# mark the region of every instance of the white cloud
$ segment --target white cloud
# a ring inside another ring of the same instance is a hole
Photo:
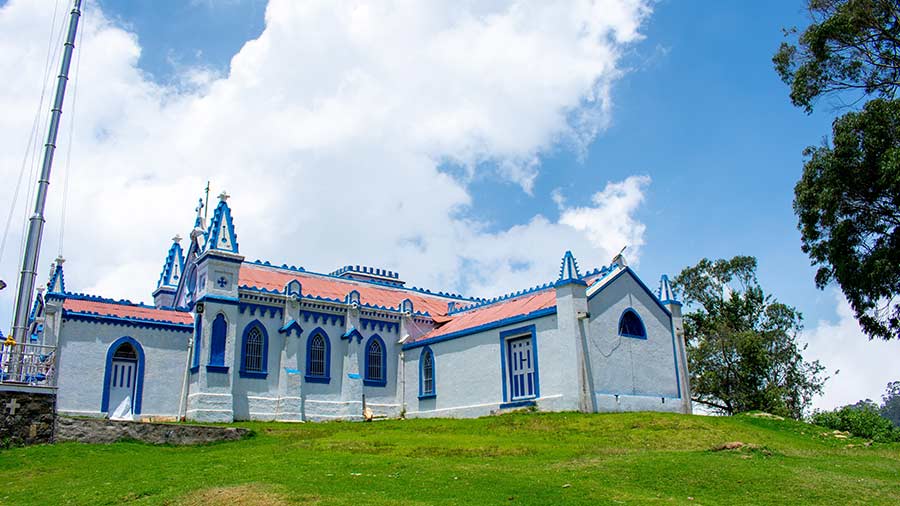
[[[838,290],[833,290],[836,304],[837,322],[819,321],[815,327],[803,334],[801,339],[809,345],[803,356],[809,360],[818,359],[827,369],[827,374],[833,377],[826,383],[824,395],[814,400],[814,408],[827,409],[854,403],[859,400],[868,398],[879,402],[887,382],[900,380],[900,371],[897,367],[897,358],[900,354],[900,341],[869,340],[861,330],[847,301]]]
[[[490,294],[553,279],[563,250],[573,249],[585,267],[606,262],[625,243],[634,259],[643,243],[644,226],[634,217],[649,178],[630,178],[595,193],[591,207],[561,208],[561,217],[523,216],[521,224],[493,233],[484,224],[458,217],[471,206],[467,176],[454,177],[438,169],[448,163],[464,167],[470,175],[486,166],[532,193],[542,154],[560,144],[582,149],[609,123],[610,86],[620,75],[619,60],[624,48],[640,39],[639,28],[651,11],[646,0],[614,0],[567,2],[470,1],[381,3],[272,0],[266,9],[266,29],[233,57],[227,76],[187,65],[171,87],[154,83],[136,66],[141,52],[137,36],[104,17],[97,3],[88,6],[83,40],[72,173],[66,232],[66,281],[70,289],[146,300],[153,289],[172,234],[188,232],[199,191],[211,180],[214,192],[229,189],[242,254],[327,271],[342,265],[363,263],[394,269],[417,285]],[[44,3],[13,0],[0,11],[0,176],[14,181],[37,99],[50,14]],[[54,251],[64,159],[60,148],[51,190],[40,280]],[[17,270],[14,247],[3,258],[1,275],[12,281]],[[13,185],[2,185],[0,202],[10,202]],[[12,290],[7,288],[0,299],[7,315]]]

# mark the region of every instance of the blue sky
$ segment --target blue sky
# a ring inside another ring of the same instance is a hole
[[[765,287],[780,299],[801,309],[808,322],[836,318],[832,297],[814,288],[813,270],[799,247],[800,239],[791,205],[794,186],[801,170],[803,147],[821,142],[836,111],[825,103],[811,117],[788,103],[787,88],[774,73],[770,60],[782,39],[781,27],[805,25],[801,1],[658,2],[643,32],[646,38],[631,49],[625,61],[630,70],[613,88],[612,126],[595,139],[584,154],[562,144],[541,158],[542,167],[531,196],[517,185],[490,172],[476,177],[470,187],[474,204],[467,212],[477,219],[489,221],[496,230],[505,229],[536,213],[554,214],[556,205],[548,194],[558,187],[571,204],[588,204],[593,189],[637,173],[652,177],[646,204],[637,215],[648,226],[640,270],[673,274],[702,257],[722,258],[740,254],[755,255],[760,261],[759,275]],[[178,64],[201,64],[227,74],[230,59],[246,41],[258,37],[264,27],[265,0],[199,1],[102,0],[103,11],[135,30],[143,49],[138,65],[160,82],[171,80]]]
[[[838,111],[824,102],[812,116],[792,106],[770,62],[787,26],[805,26],[804,1],[609,1],[606,13],[590,9],[590,4],[540,2],[509,10],[506,0],[409,3],[387,8],[380,4],[273,0],[96,0],[87,4],[73,166],[66,236],[91,238],[91,242],[66,241],[66,278],[70,289],[147,301],[172,234],[186,235],[199,191],[211,179],[214,193],[229,190],[242,254],[327,272],[343,264],[367,264],[399,271],[411,284],[486,296],[549,282],[565,249],[572,249],[583,267],[603,265],[624,243],[648,285],[705,257],[757,256],[762,287],[805,314],[807,355],[843,372],[816,406],[827,407],[881,394],[898,344],[868,343],[834,289],[816,290],[791,207],[794,185],[802,170],[802,149],[825,138]],[[34,58],[0,61],[8,79],[0,85],[0,108],[11,112],[0,127],[1,167],[17,166],[30,115],[40,65],[30,65],[45,47],[50,3],[0,0],[0,49]],[[48,218],[45,251],[56,251],[57,221]],[[51,192],[48,217],[59,211],[60,196]],[[4,272],[15,268],[7,255],[0,259]]]

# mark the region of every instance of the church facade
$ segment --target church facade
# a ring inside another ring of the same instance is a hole
[[[648,410],[691,413],[689,385],[680,307],[664,275],[657,290],[652,292],[619,255],[609,266],[582,274],[571,252],[564,255],[557,280],[490,300],[407,287],[395,271],[350,265],[326,274],[291,266],[247,261],[240,253],[227,194],[222,194],[208,226],[199,212],[185,249],[177,236],[169,249],[151,306],[66,291],[62,258],[54,264],[46,293],[38,296],[35,340],[57,347],[58,412],[66,414],[127,419],[188,420],[226,422],[237,420],[307,421],[363,418],[364,413],[387,417],[476,417],[504,410],[533,406],[540,410],[598,412]]]

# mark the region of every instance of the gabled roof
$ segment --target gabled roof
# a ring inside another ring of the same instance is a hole
[[[63,298],[63,310],[68,314],[92,315],[102,317],[110,317],[138,322],[152,322],[181,325],[193,325],[193,316],[189,312],[170,309],[159,309],[152,306],[124,301],[117,301],[94,296],[79,294],[66,294],[52,298]]]
[[[414,312],[435,315],[447,313],[448,302],[460,301],[473,302],[475,300],[451,294],[437,293],[429,293],[423,290],[390,286],[372,282],[342,278],[331,275],[308,272],[298,268],[280,267],[245,261],[241,266],[239,276],[239,287],[244,288],[254,288],[271,292],[283,293],[286,284],[292,280],[296,280],[301,283],[302,297],[307,298],[320,298],[343,303],[347,295],[354,290],[359,293],[361,306],[398,309],[406,298],[412,302]]]
[[[203,247],[204,251],[215,250],[238,254],[239,250],[237,239],[235,232],[230,208],[226,202],[229,197],[227,193],[223,192],[219,197],[220,201],[215,210],[207,232],[205,236],[206,241]]]

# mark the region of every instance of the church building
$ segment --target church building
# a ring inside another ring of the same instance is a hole
[[[330,273],[309,272],[300,267],[245,260],[240,251],[227,194],[222,194],[207,226],[200,211],[184,248],[176,235],[171,245],[150,305],[68,291],[61,258],[56,261],[45,293],[39,295],[34,315],[35,340],[57,348],[58,411],[62,414],[122,419],[227,422],[235,420],[313,421],[338,419],[357,420],[370,413],[377,417],[474,417],[530,406],[543,411],[601,412],[647,410],[688,413],[692,412],[680,306],[664,275],[653,292],[618,255],[610,265],[583,274],[570,251],[563,256],[558,277],[538,286],[487,300],[407,286],[397,272],[358,265],[341,267]]]

